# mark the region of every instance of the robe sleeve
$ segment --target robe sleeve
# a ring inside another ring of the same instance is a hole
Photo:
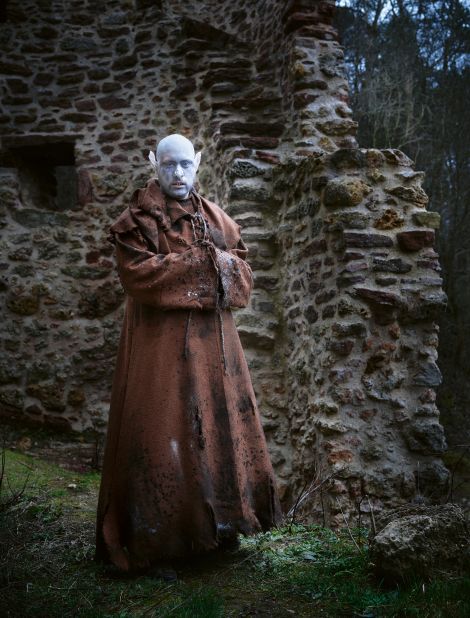
[[[253,278],[251,268],[245,260],[248,251],[243,241],[240,237],[236,248],[228,251],[223,251],[216,248],[217,261],[219,269],[220,282],[222,289],[220,303],[222,307],[229,308],[227,307],[241,308],[247,306],[253,285]]]
[[[193,246],[181,253],[158,254],[148,250],[145,240],[136,228],[119,234],[114,233],[118,274],[126,293],[143,304],[162,309],[210,309],[216,307],[218,291],[218,279],[213,260],[205,247]]]

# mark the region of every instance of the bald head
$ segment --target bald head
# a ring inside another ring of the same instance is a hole
[[[194,160],[195,152],[192,142],[184,136],[176,133],[167,136],[158,142],[156,150],[156,157],[157,161],[166,153],[170,151],[179,150],[180,152],[184,152]]]
[[[191,190],[192,190],[200,160],[201,152],[195,154],[193,144],[185,137],[179,134],[172,134],[162,139],[158,144],[156,151],[156,159],[151,151],[149,158],[155,168],[156,174],[163,192],[174,199],[184,199],[188,197]]]

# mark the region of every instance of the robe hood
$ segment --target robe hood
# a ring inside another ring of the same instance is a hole
[[[145,188],[135,190],[131,197],[129,205],[109,228],[109,234],[107,238],[111,243],[116,244],[115,235],[138,229],[147,242],[151,250],[158,252],[158,242],[159,234],[168,232],[177,220],[188,214],[178,201],[164,194],[157,179],[149,179]],[[190,193],[190,197],[196,210],[206,214],[211,212],[218,220],[220,225],[212,227],[213,240],[219,248],[224,249],[236,239],[240,237],[240,226],[233,221],[218,205],[202,196],[193,188]],[[223,227],[228,238],[222,238],[217,227]]]

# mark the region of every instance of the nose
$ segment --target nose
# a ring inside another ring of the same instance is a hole
[[[182,168],[178,163],[175,168],[174,175],[174,176],[178,178],[182,178],[184,174],[184,172]]]

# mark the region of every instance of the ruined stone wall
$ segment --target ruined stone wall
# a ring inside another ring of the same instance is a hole
[[[0,368],[0,399],[2,414],[80,429],[105,426],[124,298],[116,273],[111,245],[106,240],[108,225],[124,208],[135,187],[143,186],[151,173],[146,157],[156,140],[173,131],[187,135],[203,153],[199,179],[201,193],[219,203],[242,227],[256,284],[249,308],[236,314],[282,495],[287,505],[313,476],[337,475],[325,488],[322,511],[330,521],[337,521],[338,501],[347,512],[366,493],[378,508],[410,498],[419,466],[422,483],[442,488],[447,476],[437,457],[445,447],[431,389],[436,385],[434,312],[443,302],[432,243],[436,217],[427,213],[419,179],[404,154],[357,150],[339,42],[331,23],[334,7],[332,0],[161,2],[147,0],[61,3],[8,0],[6,21],[0,25],[2,109],[0,113],[0,189],[2,226],[2,293],[5,315],[1,328],[3,359]],[[321,507],[312,499],[304,504],[311,513]]]
[[[420,493],[437,498],[444,492],[449,473],[437,458],[447,448],[435,403],[434,388],[440,384],[440,373],[436,364],[438,327],[431,322],[445,302],[437,257],[433,247],[436,215],[425,210],[427,198],[421,188],[422,174],[413,170],[409,159],[397,150],[338,149],[334,154],[305,160],[299,165],[286,163],[286,173],[280,173],[280,183],[296,182],[297,191],[286,199],[279,234],[283,254],[287,368],[288,382],[297,386],[289,392],[288,404],[290,433],[293,446],[293,477],[309,479],[335,474],[325,498],[314,503],[319,515],[326,511],[326,519],[340,525],[350,503],[360,504],[366,512],[372,505],[377,511],[414,498],[419,474]]]
[[[150,174],[147,155],[158,139],[173,131],[185,133],[205,152],[199,181],[207,197],[217,199],[226,183],[227,143],[214,148],[221,124],[222,135],[244,131],[236,123],[223,125],[224,118],[234,120],[233,93],[251,89],[255,70],[243,40],[208,23],[212,11],[243,28],[244,18],[252,18],[240,5],[235,12],[215,2],[194,20],[195,7],[187,3],[143,3],[107,2],[104,9],[93,2],[47,3],[9,1],[6,22],[1,25],[2,127],[1,188],[3,226],[3,287],[6,315],[3,327],[5,354],[0,378],[3,386],[0,395],[5,413],[75,428],[103,425],[107,414],[110,384],[122,316],[123,294],[114,270],[111,245],[106,240],[108,224],[122,211],[135,187],[144,185]],[[77,173],[78,192],[71,191],[69,203],[58,203],[58,165],[65,163]]]

